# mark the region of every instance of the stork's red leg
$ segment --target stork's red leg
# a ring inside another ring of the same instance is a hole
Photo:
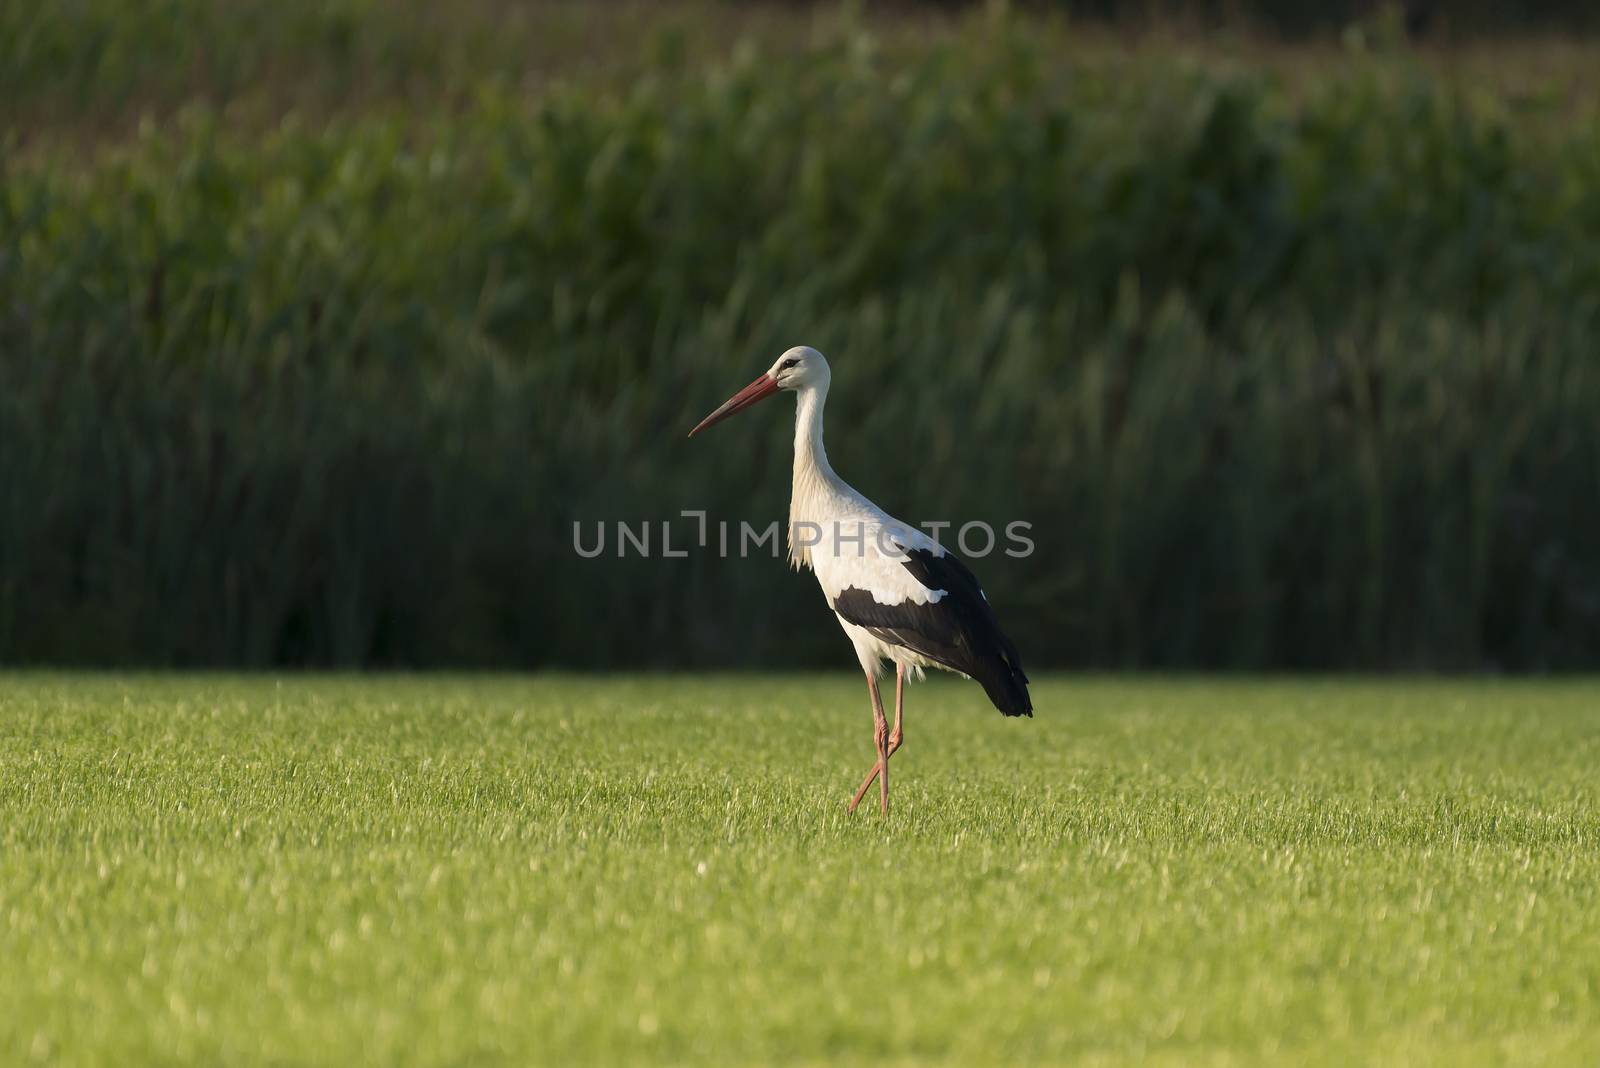
[[[849,806],[849,811],[853,813],[882,768],[886,768],[888,759],[903,743],[903,706],[905,670],[904,665],[897,665],[897,678],[894,727],[888,737],[886,751],[881,751],[880,761],[875,764],[859,788]],[[878,695],[875,680],[869,679],[869,686],[873,695],[875,711],[875,727],[882,719],[881,701]],[[887,787],[885,783],[883,790],[884,811],[887,812]]]
[[[903,705],[906,670],[904,664],[897,664],[896,695],[894,725],[889,737],[888,753],[891,757],[903,742]]]
[[[877,765],[879,769],[880,803],[881,814],[887,817],[889,810],[889,777],[887,741],[888,727],[881,699],[875,679],[870,679],[869,683],[874,709],[874,740],[877,753]]]

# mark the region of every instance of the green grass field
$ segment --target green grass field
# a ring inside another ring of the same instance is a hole
[[[871,759],[865,688],[847,676],[587,679],[18,676],[0,680],[0,1062],[77,1064],[1066,1063],[1107,1064],[1593,1064],[1600,1055],[1600,688],[1591,683],[1045,680],[1036,686],[1037,719],[1003,722],[972,685],[943,680],[912,688],[890,819],[843,806]]]

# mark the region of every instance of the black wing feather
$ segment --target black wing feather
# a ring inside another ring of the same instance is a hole
[[[928,549],[908,550],[903,565],[926,589],[947,591],[938,601],[927,604],[882,605],[867,591],[852,586],[840,592],[833,606],[843,620],[864,628],[880,639],[915,651],[941,665],[960,672],[978,681],[997,708],[1006,716],[1032,716],[1031,700],[1017,650],[1001,629],[973,573],[951,553],[938,556]]]

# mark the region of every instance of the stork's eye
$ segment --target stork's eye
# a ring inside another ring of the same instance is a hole
[[[799,360],[792,358],[780,362],[779,369],[781,371],[789,369],[797,365]]]

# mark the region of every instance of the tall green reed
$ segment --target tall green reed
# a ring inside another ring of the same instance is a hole
[[[277,663],[666,665],[837,661],[839,641],[813,591],[768,560],[576,558],[572,522],[661,521],[687,508],[763,522],[786,515],[788,416],[764,411],[689,444],[682,435],[705,410],[791,343],[814,343],[835,363],[829,451],[846,478],[904,517],[1032,521],[1037,554],[978,565],[1029,661],[1042,664],[1159,667],[1576,667],[1600,652],[1596,303],[1600,273],[1600,143],[1592,126],[1533,137],[1497,106],[1434,83],[1402,62],[1361,65],[1293,95],[1268,79],[1176,64],[1115,78],[1108,69],[1059,65],[1003,20],[889,65],[861,35],[796,56],[751,54],[705,72],[663,66],[629,92],[553,87],[530,98],[484,86],[466,113],[289,123],[256,140],[228,135],[203,108],[91,163],[34,161],[0,176],[0,655],[9,661],[272,665]]]

